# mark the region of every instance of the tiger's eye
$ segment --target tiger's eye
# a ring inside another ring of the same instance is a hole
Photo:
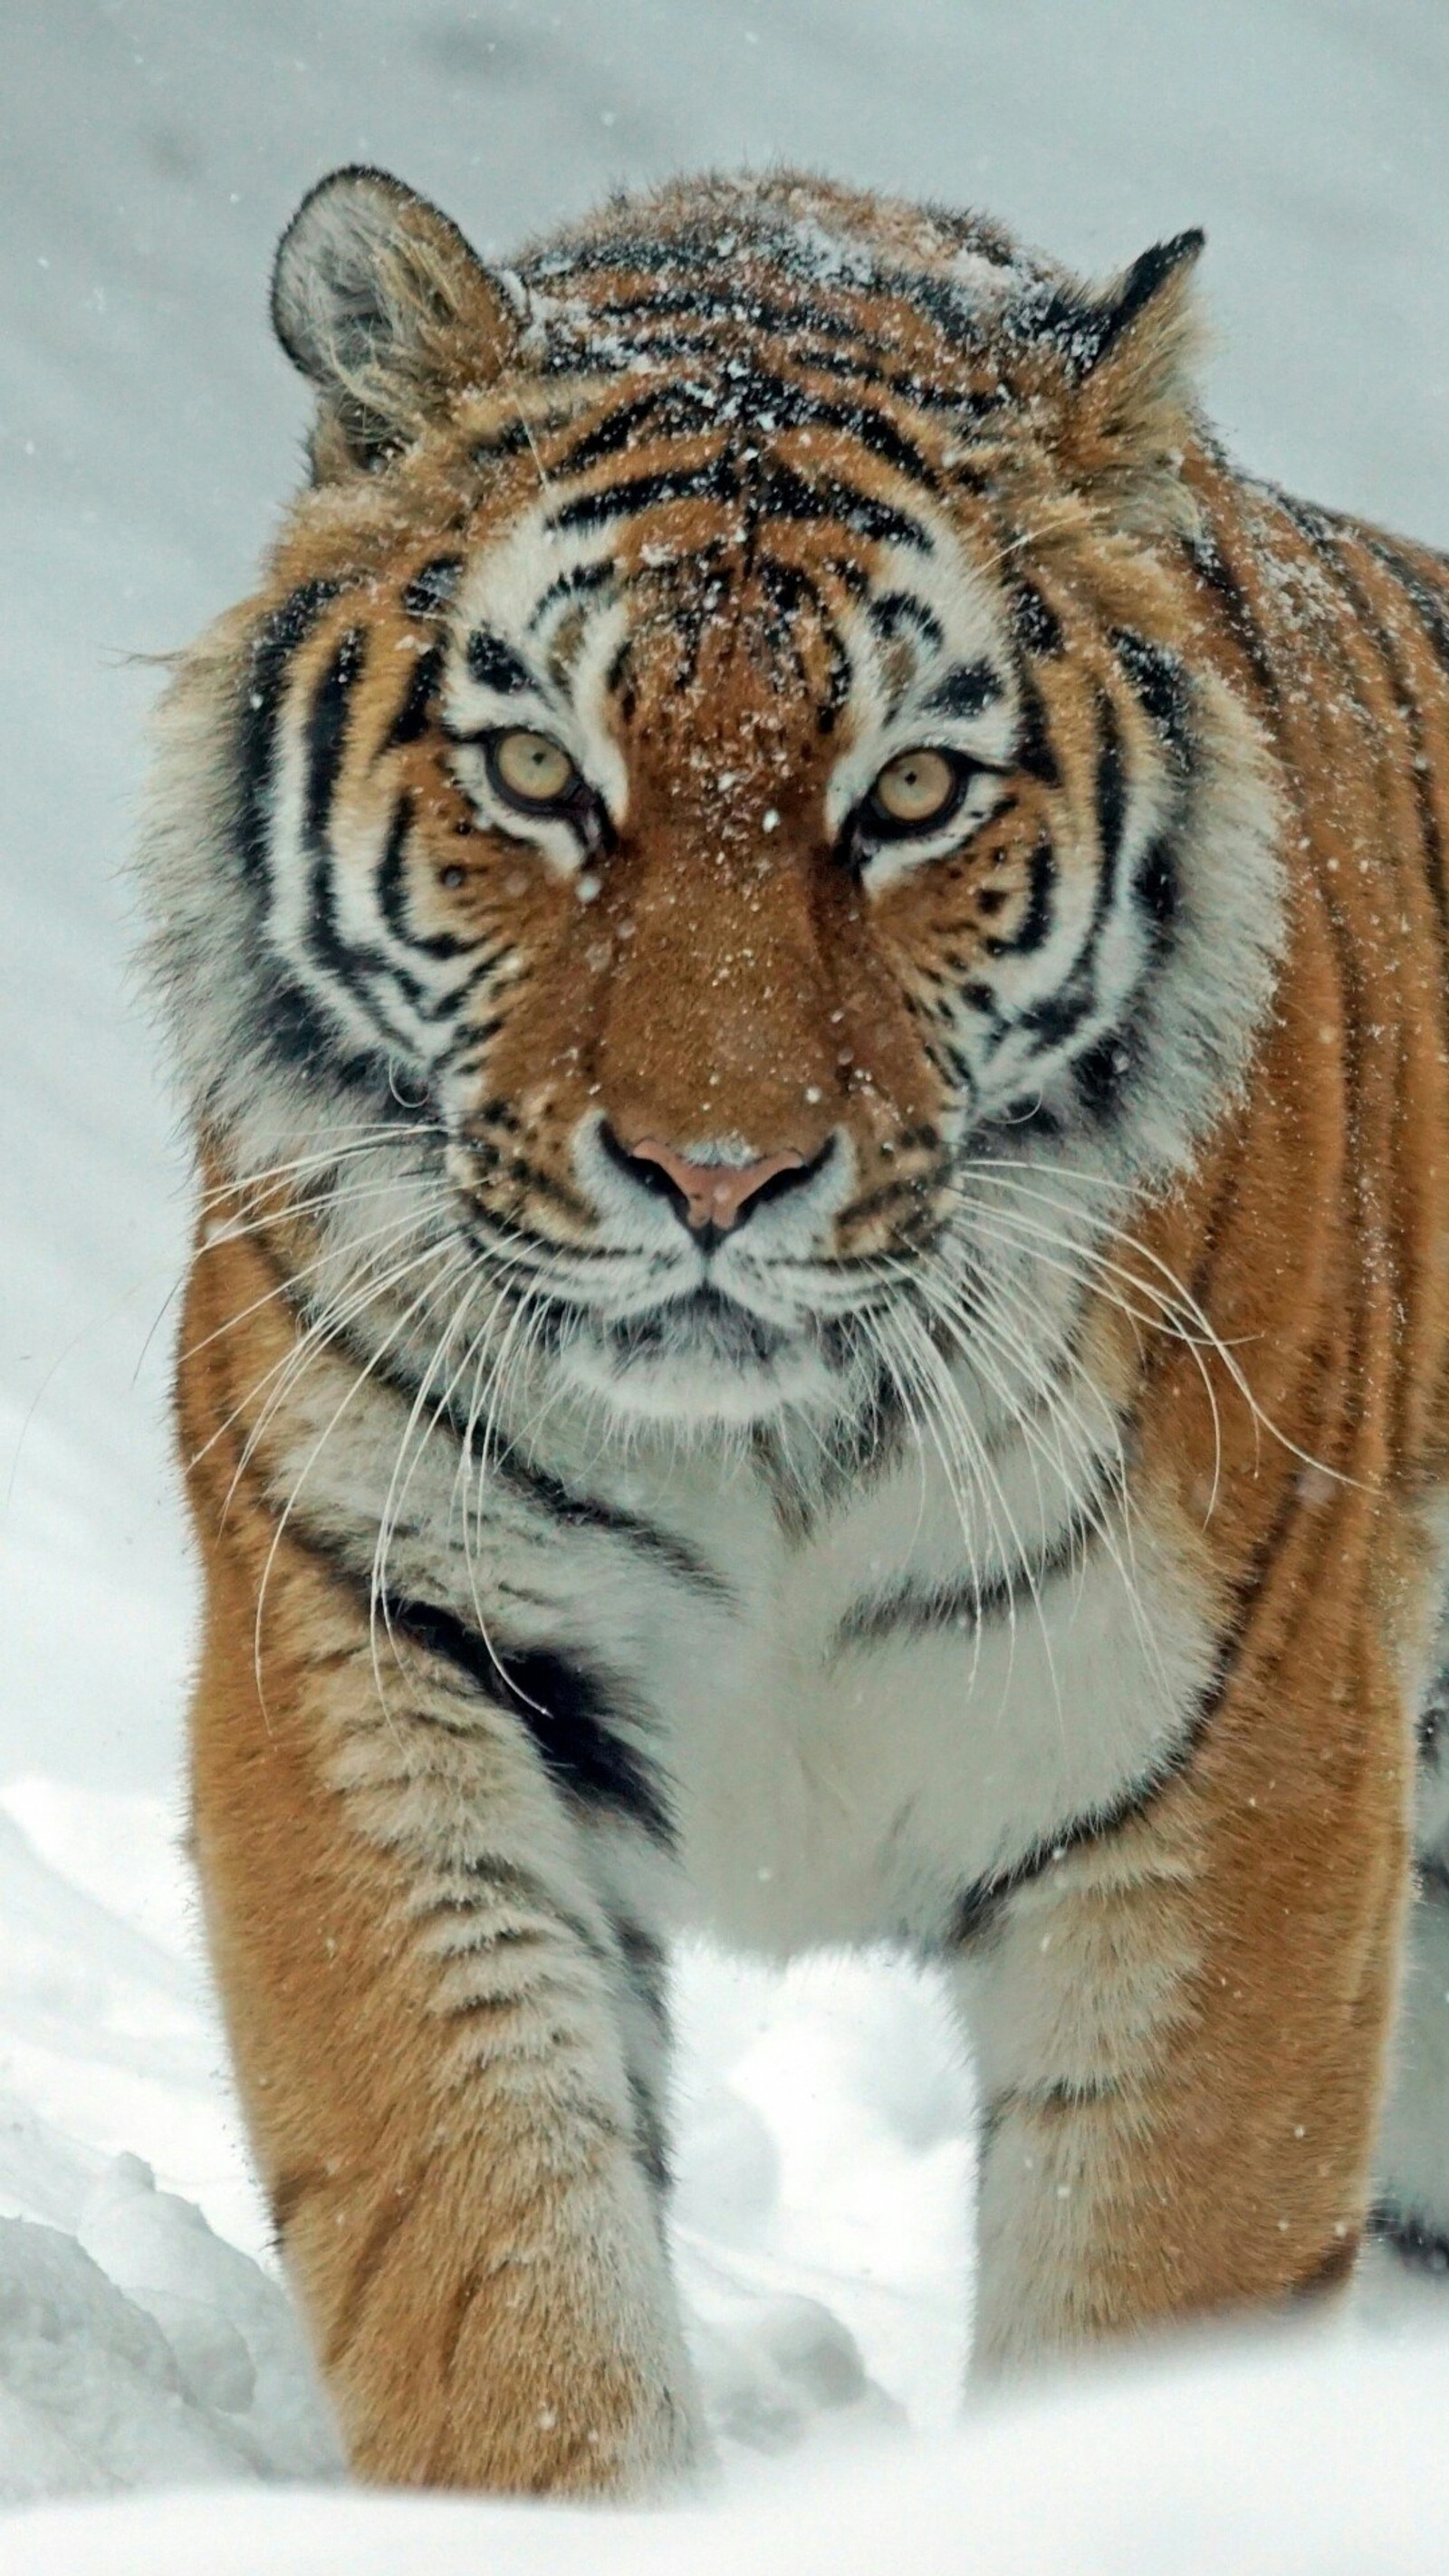
[[[958,796],[958,773],[955,765],[942,753],[926,748],[912,748],[900,754],[883,768],[874,782],[871,799],[882,816],[905,827],[921,828],[944,816]]]
[[[543,806],[561,802],[579,782],[577,768],[565,750],[548,736],[519,728],[497,736],[491,747],[491,763],[498,785],[518,803]]]

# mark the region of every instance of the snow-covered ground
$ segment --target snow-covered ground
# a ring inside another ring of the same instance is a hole
[[[184,1253],[186,1174],[126,969],[125,854],[154,654],[239,591],[295,469],[303,400],[265,336],[263,287],[272,239],[305,185],[339,160],[379,160],[438,197],[490,251],[626,178],[775,155],[992,210],[1099,273],[1191,220],[1208,223],[1214,405],[1240,454],[1305,490],[1449,542],[1449,10],[1430,0],[750,0],[12,0],[0,9],[0,826],[0,1115],[6,1134],[0,1396],[4,1675],[0,1704],[0,2496],[22,2509],[0,2527],[6,2570],[501,2570],[749,2566],[1159,2570],[1449,2570],[1442,2431],[1449,2412],[1449,2326],[1394,2297],[1325,2344],[1149,2360],[1127,2377],[1023,2401],[948,2433],[968,2325],[969,2089],[933,1994],[883,1965],[825,1962],[781,1982],[703,1955],[683,1962],[681,2270],[726,2467],[715,2501],[645,2521],[279,2492],[276,2480],[336,2478],[330,2437],[263,2245],[177,1845],[180,1718],[192,1601],[163,1420],[171,1289]],[[117,2496],[225,2481],[227,2496]]]

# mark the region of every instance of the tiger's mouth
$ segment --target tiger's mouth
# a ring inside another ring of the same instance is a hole
[[[842,1358],[830,1329],[811,1319],[789,1327],[773,1323],[708,1281],[678,1296],[613,1319],[576,1308],[557,1323],[551,1337],[553,1364],[585,1393],[605,1397],[622,1413],[655,1420],[749,1423],[793,1405],[840,1410],[843,1395]]]
[[[712,1283],[704,1283],[685,1296],[608,1325],[604,1335],[622,1370],[654,1364],[660,1360],[686,1354],[703,1364],[715,1363],[736,1371],[770,1367],[798,1335],[771,1324]]]

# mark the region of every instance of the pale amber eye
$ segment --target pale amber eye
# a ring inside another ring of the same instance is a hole
[[[490,746],[490,766],[497,784],[509,798],[522,805],[545,806],[563,802],[579,784],[579,773],[566,751],[548,736],[519,728],[495,736]]]
[[[870,798],[880,818],[908,829],[921,829],[945,817],[959,796],[959,772],[956,764],[943,753],[927,748],[912,748],[900,754],[878,773]]]

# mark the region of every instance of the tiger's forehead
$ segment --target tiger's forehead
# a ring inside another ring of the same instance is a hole
[[[976,417],[1002,399],[1003,324],[1047,311],[1060,297],[1062,279],[979,215],[890,201],[782,172],[770,178],[709,178],[688,190],[668,188],[544,244],[521,268],[543,371],[559,375],[651,363],[677,387],[692,368],[706,375],[721,362],[743,405],[754,409],[761,390],[792,407],[804,372],[814,377],[814,396],[901,395],[929,418]]]
[[[828,771],[902,724],[994,759],[1010,734],[1014,686],[996,494],[1019,481],[1019,440],[1031,440],[1020,318],[1049,282],[979,221],[871,203],[813,182],[705,183],[698,204],[664,194],[640,221],[607,222],[542,249],[516,280],[528,316],[520,374],[470,407],[462,466],[488,478],[455,605],[446,716],[458,726],[533,721],[560,732],[606,794],[621,788],[619,741],[631,733],[680,750],[710,734],[733,769],[754,749]]]
[[[839,773],[847,803],[856,766],[892,738],[959,740],[989,759],[1003,754],[1012,729],[1013,667],[1002,588],[985,547],[978,562],[960,527],[930,496],[879,474],[875,457],[838,438],[802,458],[798,441],[762,421],[726,444],[606,475],[588,438],[582,472],[552,473],[523,509],[484,535],[461,569],[453,605],[444,719],[458,732],[529,723],[559,734],[619,817],[628,803],[627,741],[647,738],[657,760],[713,744],[732,786],[749,770]]]

